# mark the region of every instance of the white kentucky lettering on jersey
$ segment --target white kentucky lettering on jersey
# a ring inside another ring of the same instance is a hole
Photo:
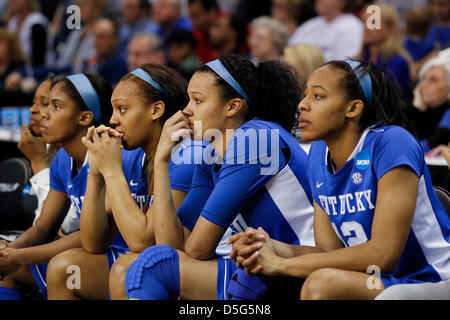
[[[70,195],[70,200],[75,209],[78,214],[81,214],[81,210],[84,199],[84,196],[79,197],[73,196],[75,195]]]
[[[145,195],[138,195],[135,193],[131,193],[133,198],[135,201],[139,206],[141,210],[144,210],[144,207],[147,200],[147,196]]]
[[[343,215],[347,213],[364,212],[364,211],[374,209],[375,207],[372,200],[372,189],[366,189],[368,190],[359,191],[352,193],[348,193],[337,196],[329,196],[319,195],[319,199],[324,210],[328,215],[336,215],[340,214]],[[338,204],[339,206],[339,210],[335,209]]]

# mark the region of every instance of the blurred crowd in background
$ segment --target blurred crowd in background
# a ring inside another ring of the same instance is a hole
[[[450,41],[450,0],[398,0],[370,2],[362,0],[102,0],[0,0],[0,106],[30,106],[37,86],[50,76],[64,73],[89,72],[98,74],[114,85],[128,72],[145,63],[167,64],[188,79],[199,66],[224,54],[238,54],[250,57],[254,63],[271,60],[280,60],[291,66],[302,85],[313,70],[325,62],[349,57],[372,62],[384,70],[390,79],[397,82],[399,89],[412,106],[418,137],[427,152],[449,141],[450,54],[448,48]]]

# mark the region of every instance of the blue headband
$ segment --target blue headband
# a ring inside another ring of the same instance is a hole
[[[154,81],[150,75],[144,70],[140,68],[137,68],[137,69],[131,72],[131,73],[152,86],[167,97],[168,97],[167,91],[163,89],[158,83]]]
[[[352,60],[346,59],[348,60],[343,60],[347,63],[347,65],[348,63],[355,73],[359,81],[361,87],[364,93],[366,99],[369,105],[369,107],[372,103],[372,84],[371,79],[369,74],[367,72],[364,76],[361,70],[357,70],[358,66],[360,66],[360,62]]]
[[[224,80],[240,94],[243,98],[249,102],[251,101],[245,92],[238,83],[232,76],[225,67],[220,61],[221,60],[217,59],[215,60],[207,63],[206,65],[208,66],[218,75]]]
[[[93,112],[95,120],[99,121],[102,115],[100,102],[97,94],[89,79],[83,74],[74,74],[76,75],[71,75],[67,77],[67,78],[75,87],[88,109]]]

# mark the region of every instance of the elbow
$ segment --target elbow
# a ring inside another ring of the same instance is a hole
[[[205,253],[198,250],[190,250],[186,251],[186,253],[193,258],[197,260],[208,260],[212,258],[211,255]]]
[[[380,266],[379,266],[382,273],[388,274],[392,274],[396,271],[398,263],[398,259],[392,258],[384,258]]]
[[[192,257],[193,258],[199,260],[208,260],[212,258],[214,254],[209,251],[202,248],[201,248],[190,246],[187,244],[185,248],[185,253]]]
[[[398,253],[395,249],[389,249],[385,247],[381,247],[374,249],[375,256],[376,258],[372,260],[377,262],[372,264],[378,266],[380,269],[381,273],[387,274],[391,274],[395,272],[402,252]]]

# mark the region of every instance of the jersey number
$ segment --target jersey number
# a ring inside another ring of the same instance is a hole
[[[352,231],[354,232],[355,236],[347,239],[347,243],[350,247],[358,245],[364,243],[368,241],[368,239],[363,228],[361,224],[355,221],[346,221],[341,224],[341,230],[343,235],[347,237],[352,235]],[[332,225],[337,235],[339,235],[336,225],[333,222]]]

